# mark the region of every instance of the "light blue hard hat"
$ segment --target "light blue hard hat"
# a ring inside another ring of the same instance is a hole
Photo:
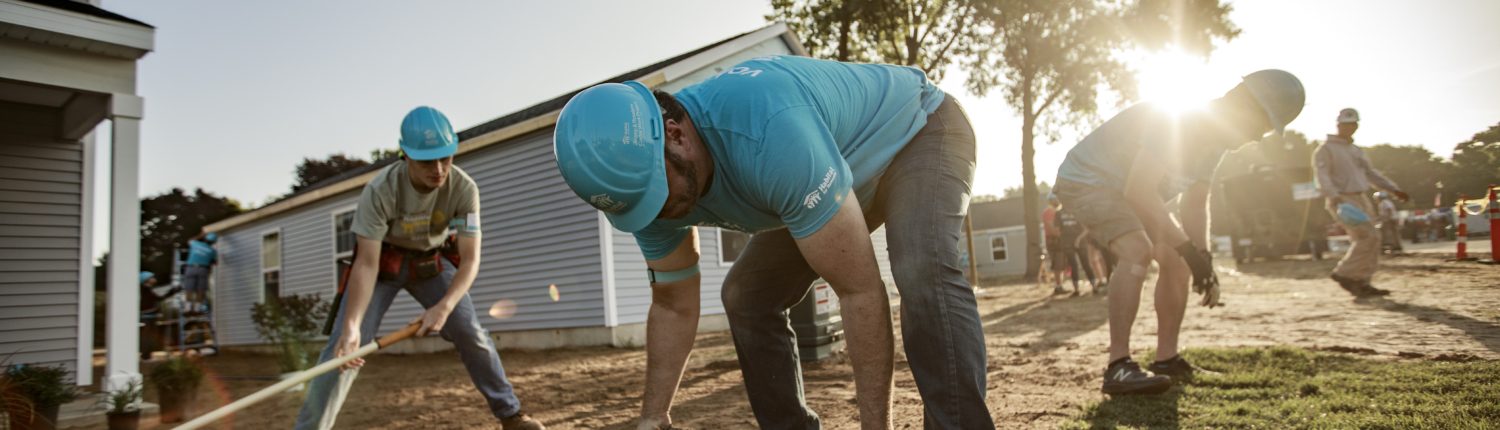
[[[568,186],[580,197],[605,215],[617,229],[632,233],[643,229],[656,218],[666,201],[668,193],[664,156],[664,133],[660,108],[649,88],[639,82],[628,81],[622,84],[612,83],[596,85],[577,94],[563,108],[558,119],[554,139],[554,152],[560,172]]]
[[[399,145],[408,158],[415,160],[436,160],[454,155],[458,147],[458,139],[447,117],[436,109],[426,106],[419,106],[408,113],[403,120],[401,126],[401,136]]]
[[[1291,73],[1277,69],[1267,69],[1254,72],[1244,77],[1242,83],[1266,114],[1273,130],[1273,135],[1279,137],[1283,135],[1287,125],[1299,116],[1305,103],[1305,90],[1299,79]]]
[[[142,271],[139,275],[139,283],[144,284],[150,279],[154,278],[154,273],[147,271]]]
[[[218,237],[217,233],[209,232],[204,237],[204,241],[208,243],[214,243],[217,241]]]
[[[1357,207],[1349,203],[1340,203],[1337,208],[1338,217],[1346,224],[1356,226],[1365,224],[1370,222],[1369,216]]]

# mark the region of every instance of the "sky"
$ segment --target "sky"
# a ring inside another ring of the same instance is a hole
[[[443,110],[461,130],[608,78],[768,24],[769,0],[540,1],[322,2],[279,0],[239,2],[104,0],[103,8],[155,25],[155,50],[138,63],[138,91],[147,106],[142,126],[140,196],[199,187],[255,207],[289,191],[300,159],[342,153],[367,157],[371,149],[396,147],[400,117],[418,104]],[[1150,99],[1207,99],[1223,93],[1249,71],[1282,68],[1299,76],[1308,90],[1307,106],[1291,127],[1316,138],[1332,131],[1338,109],[1355,106],[1361,113],[1360,143],[1419,144],[1446,158],[1455,144],[1500,121],[1500,26],[1492,25],[1500,11],[1500,0],[1397,1],[1393,0],[1233,0],[1231,18],[1244,32],[1205,59],[1159,55],[1138,64],[1148,85],[1141,96]],[[963,73],[950,72],[938,85],[961,102],[974,124],[979,147],[975,194],[997,194],[1020,184],[1020,117],[998,97],[979,98],[963,91]],[[1058,143],[1037,142],[1037,179],[1050,182],[1069,147],[1088,130],[1062,132]],[[1101,106],[1095,125],[1122,109],[1109,102]]]

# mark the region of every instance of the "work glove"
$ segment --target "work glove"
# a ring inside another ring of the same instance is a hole
[[[1199,249],[1189,241],[1174,248],[1184,260],[1192,273],[1192,288],[1194,293],[1203,295],[1200,305],[1212,308],[1223,305],[1219,302],[1220,294],[1220,285],[1212,265],[1212,254],[1205,250]]]

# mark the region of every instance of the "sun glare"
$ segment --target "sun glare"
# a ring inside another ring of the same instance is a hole
[[[1218,95],[1211,86],[1208,66],[1203,58],[1174,50],[1142,56],[1136,66],[1140,95],[1143,101],[1156,103],[1174,112],[1181,112],[1201,108],[1210,100]]]

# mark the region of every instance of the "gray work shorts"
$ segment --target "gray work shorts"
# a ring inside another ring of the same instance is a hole
[[[1064,208],[1072,212],[1080,223],[1088,229],[1092,238],[1107,247],[1114,240],[1132,232],[1145,230],[1142,223],[1123,195],[1122,191],[1100,186],[1091,185],[1060,179],[1052,192],[1057,195]]]

